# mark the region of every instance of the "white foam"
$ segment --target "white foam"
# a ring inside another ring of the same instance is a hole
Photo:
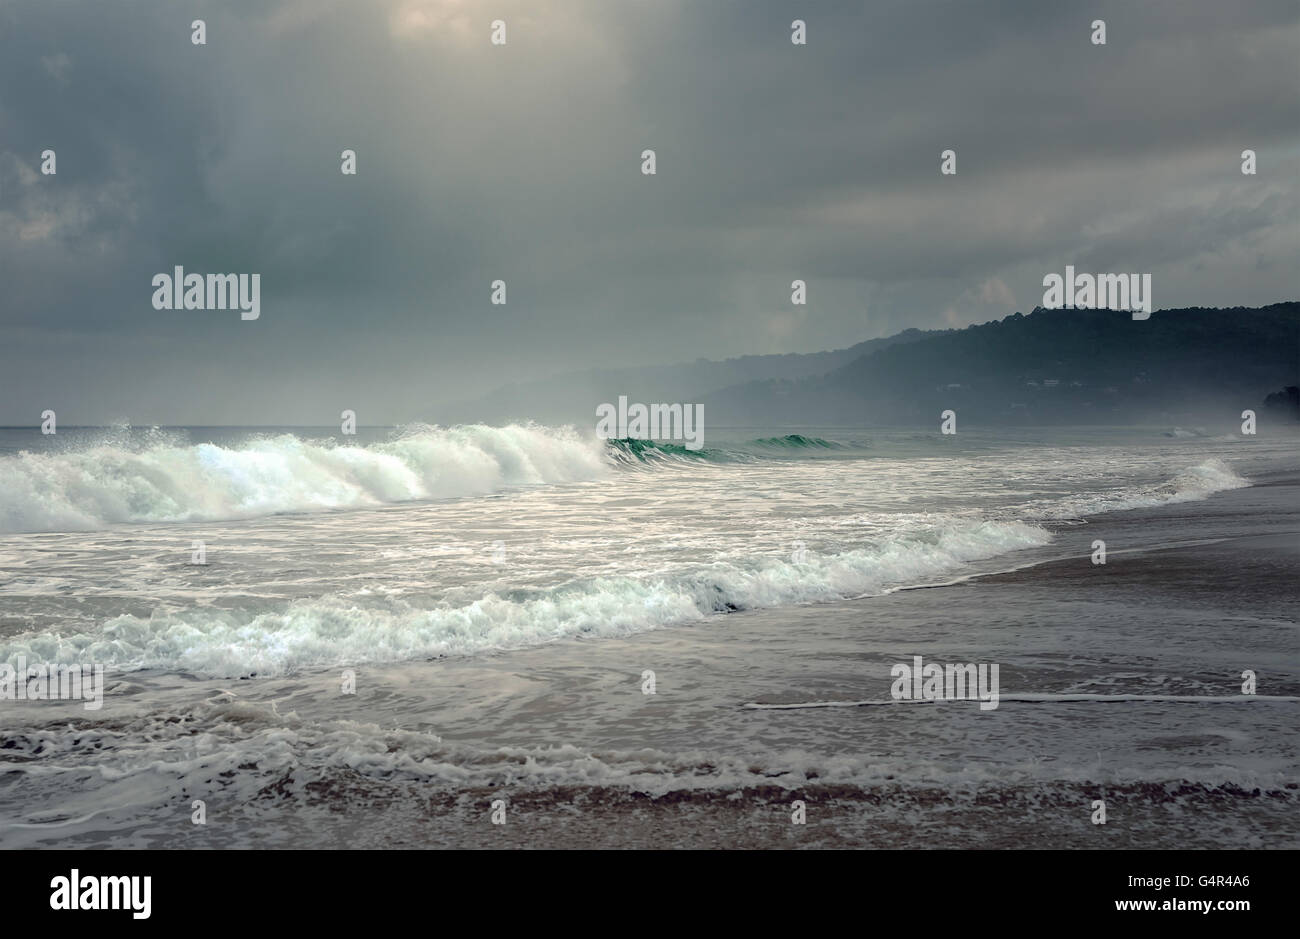
[[[1051,543],[1050,531],[1029,521],[985,519],[966,513],[928,516],[924,526],[876,538],[864,546],[795,560],[770,553],[743,553],[706,563],[679,562],[657,573],[579,578],[554,586],[507,593],[484,586],[459,587],[454,597],[408,601],[400,595],[328,594],[257,611],[160,607],[149,616],[119,615],[83,633],[37,632],[0,642],[0,660],[95,662],[119,670],[166,669],[207,677],[277,676],[308,668],[415,659],[526,646],[573,636],[617,636],[693,621],[718,612],[777,607],[873,595],[960,575],[971,563]],[[610,470],[600,442],[543,427],[424,429],[388,443],[362,448],[319,446],[280,436],[235,451],[216,447],[155,447],[136,454],[115,449],[97,466],[88,454],[8,458],[36,462],[22,478],[30,487],[47,471],[62,501],[39,503],[88,521],[116,517],[188,517],[183,513],[246,513],[387,501],[594,475]],[[1093,511],[1198,498],[1247,483],[1218,460],[1208,460],[1160,486],[1094,498]],[[76,473],[96,481],[88,493],[74,485]],[[194,491],[176,489],[182,479],[189,479]],[[1081,507],[1075,503],[1059,510],[1072,515]]]
[[[1272,695],[1164,695],[1157,694],[1034,693],[998,694],[999,704],[1006,702],[1033,703],[1107,703],[1130,702],[1191,703],[1300,702],[1300,696]],[[790,710],[884,706],[899,704],[930,704],[939,702],[917,699],[880,699],[876,700],[803,702],[797,703],[746,703],[740,707],[745,710]]]
[[[461,425],[449,428],[419,427],[388,441],[362,447],[307,441],[288,434],[253,439],[239,446],[157,444],[133,448],[115,440],[78,449],[45,454],[26,452],[0,456],[0,532],[90,530],[121,522],[166,522],[235,519],[278,513],[361,507],[385,503],[481,494],[514,485],[564,482],[596,478],[610,469],[600,441],[580,438],[572,429],[522,425]]]
[[[801,561],[763,555],[685,567],[661,577],[607,576],[505,596],[493,592],[471,602],[415,607],[400,597],[369,598],[369,606],[341,595],[299,601],[277,610],[251,614],[203,608],[114,617],[90,634],[43,633],[12,638],[0,645],[0,660],[87,661],[125,670],[160,668],[208,677],[277,676],[303,668],[415,659],[531,645],[577,635],[618,636],[734,610],[777,607],[885,592],[893,585],[941,575],[970,562],[1050,542],[1047,530],[1024,523],[955,518],[939,521],[934,527],[840,554],[812,555]]]
[[[0,770],[30,778],[32,792],[53,795],[50,814],[31,812],[19,824],[46,825],[111,804],[111,812],[174,800],[176,791],[206,792],[220,789],[226,801],[258,801],[273,780],[298,791],[315,780],[336,778],[339,769],[357,777],[425,787],[545,789],[560,786],[603,786],[657,796],[672,792],[733,792],[751,786],[799,789],[812,784],[946,789],[953,792],[984,786],[1007,787],[1104,781],[1109,786],[1194,780],[1206,786],[1228,785],[1282,789],[1292,782],[1292,774],[1271,767],[1234,764],[1101,767],[1096,761],[1046,763],[1038,758],[940,760],[925,752],[817,753],[795,748],[732,753],[705,750],[591,749],[572,745],[480,747],[420,731],[395,729],[354,721],[312,722],[253,703],[221,701],[178,714],[142,715],[121,724],[56,725],[12,733],[11,746],[0,755]]]
[[[1248,487],[1252,484],[1220,459],[1210,458],[1177,474],[1166,482],[1154,485],[1118,487],[1108,491],[1068,497],[1034,507],[1029,510],[1032,517],[1048,520],[1059,520],[1084,517],[1105,512],[1144,508],[1202,500],[1217,492]]]

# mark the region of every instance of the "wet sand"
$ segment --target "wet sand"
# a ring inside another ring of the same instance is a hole
[[[1300,696],[1296,570],[1300,546],[1300,491],[1294,479],[1216,495],[1209,500],[1101,516],[1061,532],[1053,549],[1070,557],[955,584],[838,604],[733,615],[617,640],[565,643],[469,662],[443,662],[440,681],[461,691],[459,703],[431,709],[441,737],[482,748],[569,745],[584,751],[691,753],[696,761],[674,767],[667,784],[655,758],[647,758],[642,792],[634,774],[611,784],[542,783],[524,771],[484,786],[388,786],[339,775],[309,797],[318,834],[344,847],[887,848],[1268,848],[1300,846],[1300,704],[1286,701],[1035,705],[1008,701],[987,715],[961,704],[784,711],[744,711],[743,704],[888,698],[890,664],[920,653],[934,661],[998,661],[1003,692],[1150,693],[1208,698],[1238,694],[1242,669],[1257,670],[1260,695]],[[820,766],[856,760],[857,782],[820,782]],[[636,688],[643,667],[656,669],[658,693],[646,698]],[[1097,537],[1108,542],[1107,564],[1094,566],[1088,556]],[[491,824],[493,801],[506,802],[507,823]],[[818,754],[803,761],[754,755],[773,752]],[[805,803],[806,824],[792,824],[795,800]],[[1107,822],[1093,824],[1097,799],[1106,800]]]

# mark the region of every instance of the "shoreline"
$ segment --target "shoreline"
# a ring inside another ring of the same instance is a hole
[[[431,844],[574,847],[891,848],[902,844],[941,848],[1300,848],[1300,773],[1274,786],[1208,782],[1173,770],[1166,779],[1125,778],[1123,754],[1104,758],[1087,779],[1049,778],[941,784],[920,777],[853,786],[809,779],[797,786],[764,784],[760,779],[732,787],[675,790],[659,795],[595,786],[512,795],[518,828],[484,840],[462,790],[442,804],[455,833],[425,829]],[[1086,548],[1102,531],[1118,542],[1160,533],[1156,522],[1197,527],[1198,535],[1172,544],[1159,538],[1111,552],[1104,567],[1091,564],[1089,550],[1001,571],[975,574],[949,584],[898,589],[886,595],[802,608],[816,620],[839,608],[877,623],[888,615],[883,608],[927,607],[941,621],[944,607],[963,607],[969,628],[978,614],[966,597],[980,595],[980,607],[996,615],[1028,590],[1050,605],[1040,618],[1053,620],[1052,603],[1106,608],[1128,603],[1128,591],[1158,588],[1165,621],[1156,631],[1178,630],[1176,611],[1187,601],[1213,616],[1214,610],[1240,615],[1242,566],[1253,570],[1251,616],[1282,618],[1300,608],[1293,573],[1300,546],[1300,475],[1216,494],[1204,500],[1108,513],[1058,533],[1059,547],[1074,542]],[[1079,714],[1082,721],[1136,728],[1220,716],[1227,702],[1249,727],[1266,707],[1280,727],[1290,728],[1290,741],[1278,740],[1283,749],[1297,749],[1294,718],[1300,710],[1300,661],[1266,663],[1270,691],[1253,701],[1239,694],[1205,695],[1104,694],[1055,697],[1062,713]],[[755,627],[751,642],[761,644],[791,610],[728,614]],[[807,719],[803,711],[747,710],[739,700],[731,705],[753,719],[784,722]],[[808,805],[808,825],[792,826],[787,816],[796,797]],[[1111,821],[1094,825],[1088,811],[1098,797],[1106,799]],[[874,719],[858,708],[843,708],[833,720]],[[553,815],[556,800],[575,807],[559,825]],[[914,711],[906,708],[867,708],[870,713]],[[919,710],[943,715],[958,705]],[[1113,705],[1086,715],[1096,702]]]
[[[337,669],[238,683],[171,678],[143,692],[129,675],[120,710],[106,717],[48,711],[37,731],[16,735],[19,761],[28,747],[73,746],[90,762],[65,792],[26,796],[25,773],[12,773],[2,804],[20,824],[0,832],[0,841],[33,847],[886,848],[1300,847],[1300,678],[1294,573],[1300,548],[1300,481],[1296,477],[1185,502],[1100,515],[1057,531],[1054,557],[1028,565],[862,599],[739,612],[616,638],[570,639],[493,654],[357,667],[357,694],[339,695]],[[781,707],[795,703],[888,699],[891,665],[917,654],[932,662],[999,662],[1007,706],[986,712],[954,701],[931,707]],[[149,794],[120,809],[107,806],[100,759],[115,773],[141,739],[157,749],[141,783]],[[1213,700],[1239,694],[1243,668],[1259,672],[1258,702]],[[187,822],[190,797],[205,798],[213,823],[198,831]],[[1111,549],[1105,566],[1090,563],[1090,543],[1101,537]],[[1105,799],[1111,820],[1096,826],[1090,816],[1097,799]],[[492,803],[509,805],[509,824],[491,824]],[[795,800],[806,803],[807,824],[790,824]],[[1016,704],[1015,696],[1047,696],[1053,706]],[[657,675],[657,693],[642,693],[645,670]],[[81,738],[107,741],[103,751],[85,751]]]

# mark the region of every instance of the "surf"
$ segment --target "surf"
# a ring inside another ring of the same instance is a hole
[[[476,424],[447,427],[415,425],[396,431],[391,439],[365,446],[303,438],[287,433],[250,437],[235,446],[152,439],[136,446],[116,435],[77,448],[43,453],[26,451],[0,456],[0,532],[31,532],[94,530],[118,523],[158,523],[231,520],[283,513],[362,508],[383,504],[482,495],[510,487],[591,480],[608,473],[611,465],[599,443],[570,429],[518,423],[500,427]]]

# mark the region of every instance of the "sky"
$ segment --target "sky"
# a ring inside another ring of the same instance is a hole
[[[1151,273],[1155,307],[1263,305],[1300,296],[1300,3],[1259,0],[1148,2],[813,2],[809,0],[190,0],[0,0],[0,425],[35,425],[52,408],[62,424],[335,424],[346,407],[365,425],[418,421],[439,403],[474,397],[502,384],[591,367],[833,349],[905,329],[965,326],[1040,306],[1045,274],[1065,270]],[[245,322],[236,310],[155,310],[153,277],[181,265],[187,272],[260,274],[261,316]],[[792,280],[807,282],[807,304],[791,303]],[[1244,149],[1257,151],[1257,174],[1240,172]],[[340,172],[342,150],[356,151],[356,175]],[[806,22],[806,45],[791,43],[793,19]],[[956,174],[939,172],[945,149],[956,151]],[[206,45],[192,42],[192,20],[205,20]],[[56,174],[41,173],[44,150],[56,151]],[[643,150],[655,150],[656,174],[642,174]],[[490,303],[496,279],[506,282],[506,304]],[[492,44],[493,20],[505,21],[505,44]],[[1105,21],[1106,44],[1092,42],[1096,19]]]

